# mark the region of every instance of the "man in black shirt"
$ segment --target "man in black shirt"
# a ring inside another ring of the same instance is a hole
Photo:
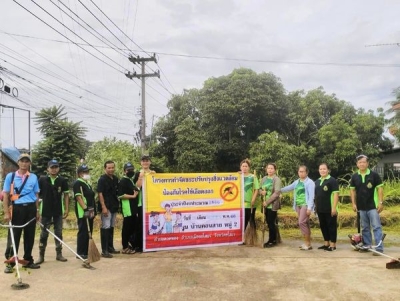
[[[359,251],[367,251],[367,249],[371,247],[372,243],[371,227],[373,230],[376,245],[382,241],[382,228],[379,214],[383,209],[383,184],[379,174],[369,169],[368,157],[364,155],[357,156],[357,163],[358,171],[351,176],[350,187],[351,199],[354,211],[359,211],[360,217],[363,241],[365,248]],[[383,242],[375,249],[380,252],[383,252]]]
[[[54,234],[62,240],[63,238],[62,234],[63,220],[68,216],[69,204],[69,190],[67,180],[59,175],[60,170],[58,161],[53,159],[48,162],[48,167],[47,169],[48,175],[39,178],[39,187],[40,191],[39,196],[42,200],[40,204],[41,222],[45,227],[50,228],[50,223],[54,223]],[[40,234],[39,251],[39,258],[36,264],[40,264],[44,262],[45,249],[46,249],[48,237],[48,232],[43,227]],[[56,239],[54,239],[56,247],[56,260],[63,262],[68,260],[62,256],[62,244]]]
[[[121,253],[115,249],[113,245],[114,229],[117,213],[119,208],[118,189],[118,178],[114,175],[115,171],[115,163],[112,161],[107,161],[104,165],[105,174],[102,175],[98,181],[97,188],[98,193],[99,201],[101,205],[101,222],[102,220],[101,233],[102,257],[109,258],[114,257],[110,254],[116,254]]]

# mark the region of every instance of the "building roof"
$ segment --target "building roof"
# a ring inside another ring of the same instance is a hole
[[[20,154],[20,152],[17,148],[13,147],[3,147],[2,149],[1,147],[1,152],[6,156],[12,161],[18,164],[18,158]]]

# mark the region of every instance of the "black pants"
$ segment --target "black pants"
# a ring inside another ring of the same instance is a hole
[[[137,216],[135,234],[135,245],[134,247],[139,249],[142,250],[143,248],[143,212],[142,207],[139,207]]]
[[[273,211],[272,209],[268,208],[266,208],[265,212],[265,216],[269,231],[269,238],[268,242],[272,243],[276,243],[276,225],[277,215],[277,211]]]
[[[134,215],[126,217],[124,217],[121,235],[122,235],[122,245],[123,249],[129,248],[129,243],[133,247],[134,247],[134,243],[135,233],[137,227],[136,225],[137,221],[137,216],[135,213]]]
[[[337,215],[335,216],[331,216],[331,213],[325,213],[317,212],[318,217],[322,234],[323,235],[324,241],[329,241],[333,243],[336,243],[337,239]]]
[[[245,208],[245,223],[244,228],[246,228],[250,219],[250,215],[255,221],[255,216],[256,208],[253,208],[253,211],[251,211],[251,208]]]
[[[24,250],[24,254],[23,258],[31,263],[33,263],[32,251],[33,249],[35,237],[36,223],[37,222],[33,221],[23,228],[15,228],[9,229],[13,231],[16,249],[17,253],[18,253],[21,236],[23,230]],[[30,204],[17,205],[13,204],[12,215],[12,225],[22,225],[26,223],[36,217],[37,212],[35,203],[28,203]],[[11,237],[8,237],[7,240],[10,246],[6,248],[6,252],[9,254],[5,254],[8,259],[13,256],[11,240]]]
[[[80,256],[84,255],[88,255],[89,238],[89,234],[87,224],[87,219],[85,218],[78,218],[78,223],[77,244],[77,252]],[[93,232],[93,219],[88,219],[89,223],[90,231],[91,235]]]

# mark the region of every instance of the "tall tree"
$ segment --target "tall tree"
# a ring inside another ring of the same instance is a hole
[[[43,139],[33,147],[32,153],[33,161],[33,171],[38,174],[44,174],[47,168],[47,162],[52,159],[59,160],[61,167],[61,174],[70,179],[75,177],[77,161],[84,155],[86,143],[85,136],[86,129],[81,126],[80,122],[76,123],[68,120],[62,106],[54,107],[43,109],[36,113],[35,122],[38,126],[39,132],[43,135]]]

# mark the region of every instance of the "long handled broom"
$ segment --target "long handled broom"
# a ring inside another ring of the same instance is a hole
[[[100,260],[101,256],[93,239],[92,236],[91,229],[90,231],[89,218],[85,216],[88,232],[89,238],[88,255],[88,259],[89,263],[96,262]],[[83,191],[81,186],[80,188],[83,199],[84,196]]]

